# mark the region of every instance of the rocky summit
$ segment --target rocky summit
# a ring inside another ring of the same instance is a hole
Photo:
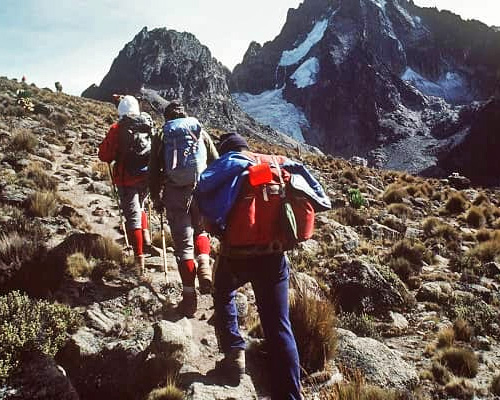
[[[468,168],[459,146],[464,142],[472,142],[484,148],[493,145],[497,152],[500,144],[493,124],[486,123],[491,113],[499,114],[498,102],[487,100],[500,93],[500,33],[477,21],[466,21],[447,11],[419,7],[407,0],[306,0],[296,9],[290,9],[284,27],[275,39],[262,45],[252,41],[241,63],[235,67],[230,79],[230,89],[241,108],[258,120],[328,153],[345,157],[360,156],[367,158],[372,166],[443,175],[454,171],[467,172],[483,182],[498,183],[499,163],[493,164],[494,156],[479,154],[467,158]],[[473,172],[476,164],[482,173]]]

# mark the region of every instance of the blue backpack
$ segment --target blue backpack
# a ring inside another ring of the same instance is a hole
[[[202,127],[198,120],[192,117],[173,119],[166,122],[163,128],[163,138],[164,170],[165,174],[170,181],[176,185],[181,186],[194,185],[197,183],[202,171],[206,168],[207,162],[207,150],[203,139],[201,135]]]

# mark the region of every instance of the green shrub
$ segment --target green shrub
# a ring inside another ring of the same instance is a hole
[[[20,352],[24,349],[34,348],[50,356],[54,356],[67,340],[67,334],[77,328],[81,322],[81,318],[77,312],[65,305],[33,300],[19,292],[15,291],[0,297],[0,355],[0,381],[5,380],[18,365]]]
[[[364,206],[366,202],[362,194],[359,189],[356,189],[352,188],[348,190],[348,196],[349,204],[354,208],[358,209]]]
[[[335,328],[336,322],[336,314],[333,305],[325,300],[321,300],[307,295],[296,289],[296,294],[292,297],[290,307],[290,318],[299,353],[301,364],[306,371],[311,372],[324,368],[324,363],[332,357],[335,351],[337,340]]]
[[[344,312],[338,315],[338,326],[341,328],[352,331],[357,335],[363,337],[369,337],[379,339],[380,335],[375,324],[373,317],[365,313],[359,314],[347,312]]]
[[[440,362],[451,370],[455,375],[459,376],[472,378],[477,375],[479,365],[478,358],[475,353],[467,349],[461,348],[451,347],[443,351],[440,357]]]
[[[473,329],[475,335],[483,335],[489,333],[491,324],[499,319],[499,313],[492,307],[483,301],[474,297],[473,294],[469,296],[460,296],[462,297],[453,296],[450,302],[448,312],[451,319],[461,319],[467,322]],[[459,339],[459,333],[456,338]]]

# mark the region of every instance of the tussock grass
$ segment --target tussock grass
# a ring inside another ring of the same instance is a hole
[[[13,132],[13,134],[10,145],[11,150],[18,152],[25,151],[29,153],[33,153],[38,144],[38,138],[30,130],[26,129],[18,129]]]
[[[333,305],[327,301],[311,297],[297,289],[290,303],[290,318],[300,357],[301,364],[304,369],[309,372],[320,370],[324,367],[326,361],[333,357],[336,348],[337,338],[335,329],[336,321],[336,314]]]
[[[45,172],[45,170],[38,164],[33,164],[29,167],[25,173],[26,177],[32,181],[35,188],[44,191],[53,191],[53,192],[57,190],[58,184],[57,180]]]
[[[456,339],[459,340],[468,342],[472,339],[473,335],[473,329],[466,320],[462,319],[463,318],[459,318],[454,321],[453,328]]]
[[[450,381],[452,377],[449,371],[441,364],[437,362],[433,362],[431,368],[431,372],[433,377],[436,382],[442,385],[445,385]]]
[[[444,350],[443,351],[439,358],[441,363],[450,369],[455,375],[465,377],[472,378],[477,375],[479,364],[477,355],[473,352],[467,349],[463,348],[452,347]]]
[[[341,207],[343,208],[336,209],[333,216],[335,220],[343,225],[352,226],[364,226],[368,224],[368,220],[366,216],[357,211],[351,207]]]
[[[473,400],[475,391],[470,383],[462,379],[454,379],[445,385],[445,391],[446,393],[454,398],[466,400]]]
[[[455,332],[453,328],[452,327],[448,327],[446,328],[442,328],[438,333],[437,344],[437,348],[447,348],[452,346],[454,342],[455,338]]]
[[[474,206],[489,205],[491,204],[489,197],[484,193],[482,191],[473,201],[472,203]]]
[[[428,263],[432,262],[432,255],[428,249],[421,243],[417,241],[412,241],[407,239],[403,239],[395,244],[391,250],[388,259],[389,267],[404,281],[408,281],[413,276],[421,272],[424,261]]]
[[[320,399],[323,400],[403,400],[407,398],[404,394],[392,389],[386,389],[371,385],[366,383],[360,371],[355,371],[348,379],[348,383],[337,383],[334,387],[323,390],[320,394]]]
[[[383,195],[382,196],[383,201],[387,204],[397,203],[401,203],[403,200],[407,195],[407,193],[404,187],[398,184],[390,184],[386,189]]]
[[[183,391],[177,387],[174,383],[170,383],[163,387],[155,389],[148,394],[145,400],[182,400],[186,398]]]
[[[445,204],[445,208],[447,212],[454,215],[459,214],[465,211],[468,203],[466,199],[462,193],[460,192],[455,192],[451,194],[450,194]]]
[[[443,222],[440,218],[434,217],[430,217],[425,219],[422,226],[424,233],[426,237],[440,237],[448,241],[456,241],[459,239],[460,235],[457,229],[448,224]]]
[[[161,232],[157,231],[154,231],[152,235],[152,245],[156,247],[161,249],[162,247],[162,243]],[[174,246],[174,242],[171,233],[168,231],[164,230],[166,247],[172,247]]]
[[[95,177],[100,180],[108,180],[109,178],[109,168],[107,163],[103,162],[94,162],[91,167],[91,169]]]
[[[465,217],[468,224],[470,226],[474,228],[479,228],[485,225],[486,221],[486,217],[485,217],[483,209],[479,207],[473,206],[467,211],[466,217]]]
[[[28,209],[31,214],[36,217],[48,217],[54,215],[58,207],[58,197],[54,192],[50,191],[42,191],[40,192],[36,192],[31,195],[28,202]]]
[[[480,243],[475,247],[467,252],[466,256],[474,257],[483,262],[488,262],[495,261],[496,257],[500,256],[500,238],[497,234],[489,240]]]
[[[477,232],[475,238],[478,242],[485,242],[490,240],[494,237],[493,236],[492,232],[486,229],[482,229],[478,231]]]
[[[72,278],[85,277],[89,277],[93,269],[91,265],[87,260],[83,253],[78,252],[70,255],[67,257],[66,262],[67,271]]]
[[[337,325],[341,328],[354,332],[357,336],[364,337],[369,337],[377,339],[381,337],[373,318],[369,315],[364,313],[359,314],[347,312],[342,312],[338,317],[338,321]]]
[[[412,215],[413,211],[411,207],[403,203],[393,203],[388,206],[388,211],[389,213],[397,216],[400,217],[406,218]]]

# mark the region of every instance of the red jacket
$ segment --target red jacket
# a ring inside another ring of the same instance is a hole
[[[120,160],[118,156],[119,148],[119,128],[118,123],[114,123],[110,128],[106,136],[99,146],[98,156],[101,161],[109,163],[115,161],[113,173],[113,183],[119,186],[134,186],[139,183],[145,182],[147,179],[147,175],[133,176],[128,173],[122,160]]]

